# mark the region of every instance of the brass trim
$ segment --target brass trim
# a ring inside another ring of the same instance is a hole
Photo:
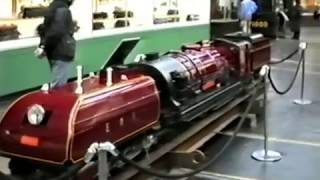
[[[81,100],[78,98],[75,103],[70,113],[68,121],[68,128],[66,144],[66,151],[65,158],[64,162],[68,160],[69,151],[70,143],[72,142],[73,136],[72,136],[74,133],[74,122],[76,118],[79,111]]]
[[[81,108],[83,108],[90,105],[88,104],[90,103],[86,104],[88,102],[85,102],[89,100],[87,99],[83,99],[82,103]],[[140,88],[140,86],[144,86],[146,84],[150,82],[144,82],[143,84],[139,84],[138,87],[136,86],[130,89],[134,90],[138,88]],[[111,92],[112,91],[108,92],[109,91],[104,92],[100,91],[102,93],[96,94],[95,93],[96,96],[106,94]],[[123,86],[119,88],[115,88],[118,89],[120,89],[128,86]],[[114,89],[113,89],[111,90],[116,90]]]
[[[268,48],[271,48],[271,45],[269,44],[265,45],[264,45],[257,48],[255,48],[251,50],[250,49],[250,53],[254,53],[258,51],[263,50]],[[270,49],[270,50],[271,50],[272,49]]]
[[[99,117],[112,112],[116,111],[125,107],[129,105],[128,103],[121,105],[116,108],[113,108],[108,111],[105,111],[99,114],[96,114],[96,115],[85,119],[80,121],[75,122],[74,126],[75,125],[76,125],[89,121],[93,121],[91,120],[95,118],[99,118]],[[152,97],[157,94],[150,94],[145,96],[144,96],[140,98],[130,102],[130,104],[139,102],[148,98]]]
[[[79,97],[83,100],[87,98],[89,98],[93,96],[96,96],[98,94],[105,93],[109,91],[123,87],[127,85],[129,85],[133,83],[140,82],[138,81],[142,80],[146,78],[146,76],[140,76],[138,77],[121,82],[117,83],[114,83],[116,84],[110,87],[105,86],[105,87],[99,90],[93,90],[89,92],[85,92]]]

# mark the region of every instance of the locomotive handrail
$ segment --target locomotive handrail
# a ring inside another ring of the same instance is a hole
[[[244,45],[246,45],[250,47],[251,47],[252,44],[248,41],[244,40],[240,42],[236,42],[229,40],[225,38],[217,38],[213,41],[218,41],[219,43],[219,41],[233,45],[239,48],[240,48]]]

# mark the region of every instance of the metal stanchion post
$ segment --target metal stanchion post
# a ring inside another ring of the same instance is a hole
[[[302,51],[302,57],[303,55],[302,63],[302,67],[301,82],[301,86],[300,99],[298,99],[294,100],[294,103],[300,105],[308,105],[312,103],[312,101],[305,99],[304,98],[304,94],[305,78],[305,51],[307,47],[307,46],[306,42],[301,42],[300,45],[299,45]]]
[[[264,110],[263,114],[264,126],[264,149],[253,152],[251,156],[256,160],[259,161],[269,162],[273,162],[281,160],[282,157],[280,153],[275,151],[269,150],[268,143],[268,132],[267,113],[267,100],[268,86],[267,81],[268,79],[269,67],[267,66],[262,67],[265,68],[264,77],[264,81],[265,85],[264,90]]]
[[[107,160],[107,153],[109,153],[105,150],[99,150],[98,153],[98,180],[108,180],[109,172],[109,168]]]

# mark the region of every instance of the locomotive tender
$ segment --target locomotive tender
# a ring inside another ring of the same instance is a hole
[[[13,174],[33,174],[37,168],[47,172],[57,168],[64,170],[75,164],[82,162],[87,149],[92,143],[109,141],[118,145],[125,145],[138,139],[150,135],[156,136],[174,124],[191,121],[212,109],[216,109],[231,101],[241,93],[245,93],[246,88],[255,80],[255,76],[262,66],[269,63],[271,47],[269,40],[259,36],[247,38],[232,36],[227,36],[209,43],[201,43],[183,46],[180,51],[172,51],[158,57],[150,56],[139,62],[130,64],[113,66],[107,70],[102,69],[98,75],[92,76],[76,82],[71,82],[64,86],[59,88],[35,91],[22,96],[13,103],[4,114],[0,126],[0,150],[1,154],[11,159],[9,166]]]

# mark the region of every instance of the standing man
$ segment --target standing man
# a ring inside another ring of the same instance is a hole
[[[257,7],[256,3],[252,0],[242,0],[240,6],[239,18],[242,22],[243,32],[250,34],[251,32],[251,22],[253,14],[256,12],[257,8]]]
[[[50,87],[59,87],[67,83],[71,70],[72,70],[75,53],[76,42],[73,36],[74,32],[75,31],[71,12],[69,8],[72,4],[74,0],[54,0],[50,5],[47,13],[44,20],[44,23],[39,26],[37,30],[41,40],[39,47],[35,52],[38,57],[46,56],[49,62],[50,68],[53,75],[53,81]]]
[[[300,39],[300,30],[302,15],[302,8],[300,4],[300,0],[296,0],[295,2],[295,6],[292,9],[290,21],[291,21],[290,26],[291,24],[291,30],[293,31],[294,35],[293,34],[293,39],[298,40]]]

